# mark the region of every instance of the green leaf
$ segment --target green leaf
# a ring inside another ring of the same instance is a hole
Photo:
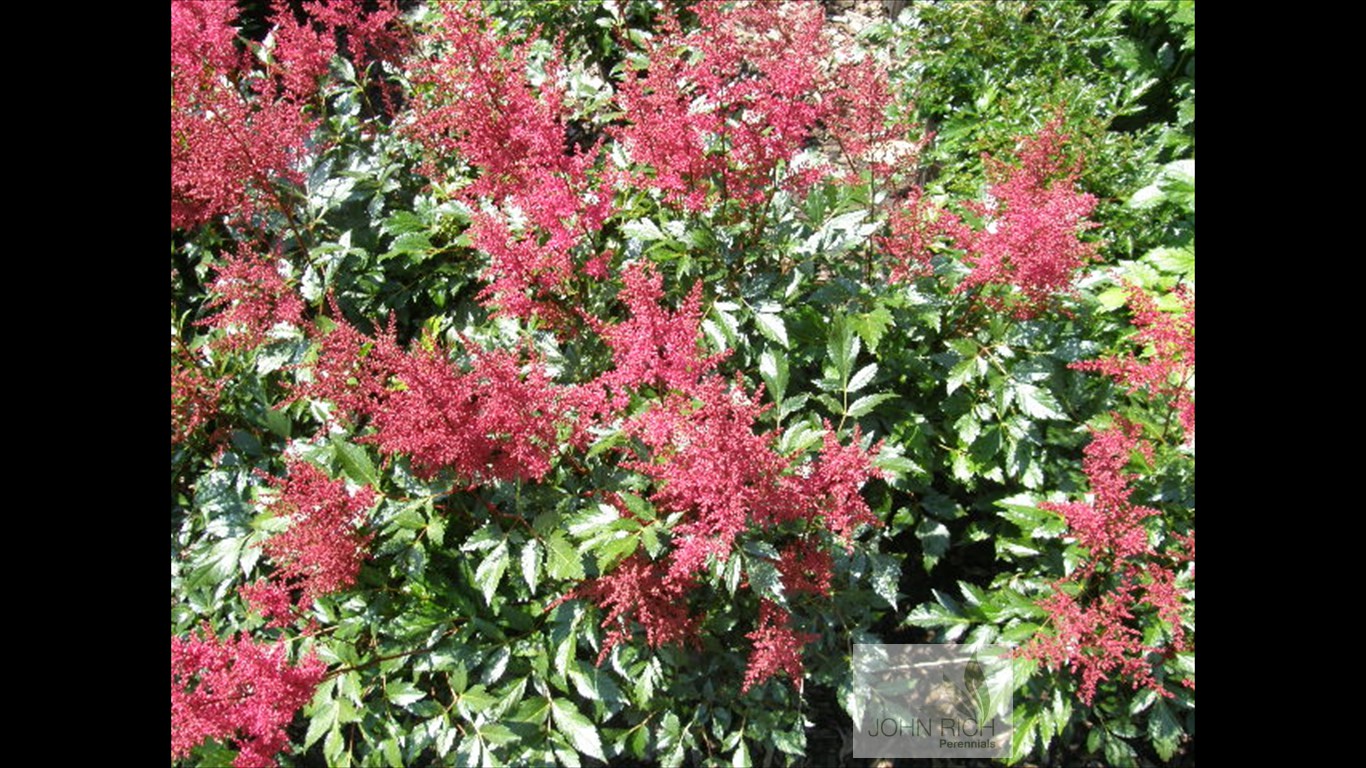
[[[588,700],[602,702],[608,705],[613,712],[626,702],[626,698],[610,674],[594,665],[572,660],[568,668],[568,675],[578,694]]]
[[[654,241],[667,239],[665,234],[649,217],[625,222],[621,228],[622,232],[629,237],[645,241]]]
[[[1014,720],[1011,742],[1011,762],[1017,762],[1027,757],[1035,746],[1037,716],[1022,717],[1018,708]]]
[[[1066,416],[1060,411],[1060,407],[1053,395],[1047,390],[1026,382],[1017,382],[1014,388],[1016,401],[1020,406],[1022,411],[1033,418],[1043,419],[1066,420]]]
[[[532,539],[525,543],[520,557],[521,571],[524,579],[533,595],[535,594],[539,581],[540,568],[544,557],[542,546],[538,540]]]
[[[871,573],[870,579],[875,593],[884,600],[895,610],[899,593],[898,589],[901,570],[898,560],[891,555],[879,553],[870,553]]]
[[[956,390],[979,376],[986,362],[971,356],[962,360],[952,367],[946,380],[947,394],[951,394]],[[982,366],[977,365],[982,362]]]
[[[334,451],[342,470],[350,479],[359,484],[369,486],[377,486],[379,482],[378,474],[369,456],[363,448],[341,440],[333,440]]]
[[[1109,765],[1122,767],[1136,765],[1137,756],[1131,745],[1121,738],[1111,735],[1105,741],[1103,752]]]
[[[477,568],[474,579],[477,586],[481,589],[487,604],[492,605],[492,598],[497,589],[498,584],[507,568],[509,557],[508,544],[504,539],[487,555]]]
[[[871,363],[858,371],[851,377],[845,389],[846,392],[855,392],[861,389],[873,380],[878,371],[878,367],[877,363]]]
[[[855,330],[867,345],[870,352],[876,355],[879,342],[893,323],[893,317],[887,307],[879,305],[873,310],[856,316],[852,323]]]
[[[427,693],[415,687],[410,681],[390,681],[385,688],[386,697],[392,703],[404,707],[426,697]]]
[[[745,569],[748,576],[750,585],[756,595],[768,599],[781,606],[786,606],[785,592],[779,573],[774,563],[761,557],[746,557]]]
[[[753,316],[760,331],[766,338],[779,344],[785,349],[789,346],[787,331],[782,317],[776,314],[766,313],[757,313]]]
[[[841,315],[836,315],[830,325],[827,340],[827,352],[830,363],[834,366],[841,384],[847,382],[857,357],[860,345],[860,341],[858,337],[850,332],[845,318]]]
[[[659,749],[664,755],[662,763],[667,766],[681,765],[686,755],[686,746],[680,721],[676,713],[669,711],[662,719],[659,737]]]
[[[396,238],[384,256],[386,258],[407,254],[419,254],[425,256],[436,250],[425,232],[408,232],[400,235]]]
[[[937,520],[926,517],[921,519],[916,528],[916,534],[922,545],[926,570],[932,568],[939,558],[949,550],[950,536],[947,527]]]
[[[1158,699],[1154,704],[1148,722],[1148,734],[1156,751],[1164,761],[1169,760],[1173,757],[1179,747],[1183,730],[1164,700]]]
[[[401,210],[393,213],[381,224],[381,233],[395,235],[425,230],[427,223],[416,214],[407,210]]]
[[[787,754],[800,757],[805,755],[805,748],[806,744],[805,731],[801,729],[791,730],[777,729],[771,734],[773,742],[779,750]]]
[[[731,759],[732,768],[751,768],[753,763],[748,752],[745,741],[742,737]]]
[[[775,403],[780,402],[784,399],[788,381],[788,363],[786,355],[780,351],[775,353],[772,349],[765,349],[760,358],[760,374],[767,386],[769,395]]]
[[[861,418],[869,413],[880,404],[896,397],[896,394],[886,393],[878,393],[861,397],[855,400],[849,407],[846,414],[849,418]]]
[[[335,699],[328,698],[313,712],[305,738],[304,749],[308,749],[337,724],[338,705]]]
[[[1179,275],[1186,275],[1194,272],[1195,262],[1195,254],[1188,248],[1160,247],[1148,251],[1142,259],[1162,272]]]
[[[547,558],[547,565],[548,571],[552,578],[563,580],[582,580],[585,574],[580,556],[576,548],[570,543],[562,532],[556,531],[546,541],[548,549]]]
[[[499,698],[488,692],[484,684],[477,684],[458,695],[458,703],[461,709],[470,715],[476,715],[489,709],[499,702]]]
[[[328,732],[323,745],[323,753],[327,764],[335,766],[349,765],[351,760],[347,759],[345,740],[338,725]]]
[[[561,699],[551,699],[551,706],[557,730],[568,737],[577,751],[605,762],[607,758],[604,753],[598,732],[590,720],[577,711],[571,702]]]
[[[609,504],[599,504],[595,510],[589,510],[572,516],[566,522],[566,526],[570,534],[579,539],[586,539],[595,534],[614,529],[616,523],[621,519],[619,511],[613,506]]]

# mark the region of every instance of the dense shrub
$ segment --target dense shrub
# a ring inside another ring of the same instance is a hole
[[[808,711],[847,718],[852,643],[949,641],[1016,646],[1013,760],[1095,752],[1116,763],[1177,760],[1194,728],[1194,300],[1193,21],[1184,5],[920,5],[852,34],[815,2],[446,2],[412,7],[356,0],[273,5],[256,35],[232,2],[172,2],[172,759],[186,764],[753,763],[842,760],[839,753],[808,742]]]

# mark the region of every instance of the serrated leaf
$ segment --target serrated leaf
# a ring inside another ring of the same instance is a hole
[[[406,706],[425,698],[427,694],[423,691],[417,688],[410,681],[391,681],[385,688],[386,697],[392,703],[399,706]]]
[[[926,517],[921,519],[916,528],[916,534],[927,556],[938,557],[946,553],[949,547],[950,535],[947,527],[937,520]]]
[[[702,327],[704,332],[712,343],[715,349],[727,349],[730,345],[726,335],[719,325],[709,318],[702,320]]]
[[[1014,388],[1015,399],[1023,412],[1033,418],[1044,419],[1065,420],[1066,416],[1060,411],[1060,406],[1050,391],[1029,383],[1017,382]]]
[[[1027,757],[1034,747],[1036,739],[1036,729],[1037,717],[1033,716],[1025,718],[1019,717],[1017,709],[1017,715],[1014,719],[1014,729],[1011,735],[1011,762],[1017,762]]]
[[[551,699],[551,706],[557,730],[569,738],[575,749],[584,754],[605,762],[607,758],[603,751],[599,734],[591,721],[580,713],[569,701],[561,699]]]
[[[395,239],[385,256],[390,257],[403,254],[428,254],[435,249],[428,236],[425,232],[415,231],[401,234]]]
[[[893,317],[890,311],[884,306],[877,306],[874,310],[857,316],[853,323],[855,330],[867,345],[870,352],[876,354],[879,342],[893,323]]]
[[[1121,738],[1112,735],[1105,740],[1103,752],[1108,763],[1113,766],[1123,767],[1135,765],[1137,756],[1131,745]]]
[[[563,580],[582,580],[585,574],[580,556],[576,548],[570,543],[562,532],[556,531],[547,540],[547,569],[552,578]]]
[[[609,504],[600,504],[596,509],[583,512],[572,516],[567,522],[567,528],[570,534],[579,539],[586,539],[595,534],[610,530],[620,519],[620,514],[616,507]]]
[[[608,673],[594,665],[581,663],[576,660],[572,662],[568,669],[569,677],[579,695],[591,701],[599,701],[609,705],[613,712],[626,700],[620,688]]]
[[[776,353],[770,349],[765,349],[760,358],[760,373],[768,389],[769,396],[776,402],[780,402],[784,399],[788,380],[788,363],[786,355],[780,351]]]
[[[878,372],[878,367],[877,363],[871,363],[858,371],[851,377],[846,387],[846,392],[855,392],[861,389],[871,382]]]
[[[1179,747],[1183,731],[1165,701],[1159,699],[1154,703],[1148,722],[1148,734],[1156,751],[1164,761],[1170,760],[1174,755]]]
[[[846,414],[849,418],[860,418],[866,415],[879,405],[888,400],[893,399],[896,395],[889,393],[877,393],[857,398],[849,407]]]
[[[965,385],[978,375],[977,358],[965,358],[952,367],[946,380],[947,394],[951,394],[959,388]]]
[[[472,737],[463,738],[455,751],[454,756],[455,760],[454,764],[459,767],[468,766],[472,767],[481,765],[483,757],[483,746],[480,739]]]
[[[491,549],[506,540],[503,531],[492,523],[488,523],[473,534],[460,546],[462,552],[470,552]]]
[[[337,459],[342,470],[349,478],[360,485],[371,486],[378,485],[379,481],[378,474],[369,456],[363,448],[344,441],[336,440],[333,445]]]
[[[487,604],[491,606],[493,596],[497,589],[498,584],[505,572],[508,564],[509,554],[507,542],[503,540],[485,557],[476,570],[474,579],[484,596]]]
[[[1112,286],[1100,292],[1096,297],[1098,303],[1105,311],[1112,311],[1126,305],[1128,300],[1128,295],[1126,290],[1121,286]]]
[[[800,729],[793,731],[778,729],[771,734],[774,743],[780,751],[790,755],[799,756],[805,756],[805,731]]]
[[[665,233],[650,218],[643,218],[624,223],[621,228],[623,233],[629,237],[645,241],[654,241],[666,239]]]
[[[786,606],[785,592],[778,569],[774,563],[766,559],[757,557],[750,557],[746,559],[745,568],[750,585],[756,595],[767,599],[781,606]]]
[[[899,593],[898,587],[901,570],[898,561],[893,556],[880,553],[873,553],[869,555],[871,567],[870,579],[875,593],[884,600],[895,610]]]
[[[538,540],[532,539],[525,544],[520,557],[521,570],[524,580],[534,596],[539,582],[539,576],[541,564],[544,558],[542,546]]]
[[[857,336],[851,332],[843,316],[836,315],[829,328],[827,340],[827,352],[829,360],[838,374],[839,383],[847,382],[859,350],[860,342]]]
[[[348,765],[350,761],[346,759],[346,749],[345,740],[338,725],[329,731],[324,741],[323,748],[324,757],[329,765]]]
[[[790,345],[784,321],[779,315],[767,313],[757,313],[753,316],[762,335],[786,348]]]
[[[308,749],[337,724],[337,715],[338,709],[336,699],[327,698],[313,713],[305,738],[304,749]]]
[[[1181,275],[1193,273],[1195,265],[1195,257],[1193,252],[1188,248],[1159,247],[1149,251],[1143,256],[1143,260],[1160,270],[1167,273]]]
[[[457,701],[462,709],[470,715],[476,715],[489,709],[499,702],[498,698],[487,691],[486,686],[478,684],[459,694]]]
[[[395,235],[424,230],[427,225],[417,214],[407,210],[401,210],[395,212],[386,219],[381,226],[381,233]]]

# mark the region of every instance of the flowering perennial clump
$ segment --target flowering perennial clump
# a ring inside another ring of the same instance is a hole
[[[879,475],[856,430],[851,445],[842,446],[828,423],[821,452],[815,460],[803,463],[774,449],[775,434],[754,431],[765,407],[738,382],[730,383],[707,371],[715,362],[698,359],[696,298],[690,298],[677,315],[669,316],[658,308],[659,279],[641,269],[628,272],[626,298],[634,317],[606,331],[619,367],[603,379],[618,384],[661,388],[653,405],[627,420],[624,428],[647,451],[643,458],[628,458],[623,464],[656,482],[650,499],[663,513],[678,513],[682,518],[671,530],[675,545],[665,558],[651,562],[638,554],[609,574],[593,579],[570,594],[596,602],[607,613],[603,625],[610,631],[602,654],[630,637],[628,619],[643,625],[650,646],[689,639],[694,617],[682,608],[682,598],[713,561],[728,561],[739,538],[754,530],[771,530],[787,525],[819,525],[848,544],[859,526],[878,524],[858,490],[868,479]],[[750,635],[756,646],[745,682],[745,690],[782,670],[800,680],[800,648],[815,636],[791,631],[789,613],[764,599],[759,628]],[[812,537],[789,542],[777,567],[789,592],[830,595],[833,560]]]
[[[492,259],[486,274],[489,284],[482,296],[505,314],[526,318],[537,317],[557,325],[566,315],[558,299],[577,271],[570,252],[600,227],[612,209],[610,195],[592,193],[590,172],[596,160],[596,151],[565,151],[565,87],[555,79],[556,61],[544,65],[551,78],[537,85],[529,81],[527,69],[533,42],[507,47],[477,3],[442,3],[440,18],[422,41],[426,54],[415,62],[411,71],[418,94],[409,133],[436,158],[459,157],[479,172],[458,194],[477,211],[469,233],[473,244]],[[446,172],[429,160],[429,172],[441,178]]]
[[[638,387],[650,387],[662,392],[693,392],[702,375],[714,367],[718,357],[703,357],[698,348],[697,330],[702,318],[701,304],[702,284],[697,282],[676,311],[671,313],[659,305],[663,297],[662,276],[648,262],[627,267],[622,274],[623,287],[620,297],[629,309],[630,317],[613,325],[600,327],[600,332],[612,349],[614,368],[601,377],[600,382],[620,395]]]
[[[427,338],[407,351],[398,344],[392,323],[371,339],[343,320],[321,342],[322,351],[310,382],[298,394],[331,401],[355,422],[367,421],[374,431],[361,440],[377,445],[384,454],[410,456],[415,472],[427,479],[447,469],[470,481],[542,477],[549,471],[560,423],[571,424],[567,410],[569,391],[552,383],[534,354],[525,367],[516,352],[468,347],[471,369],[462,372],[439,345]]]
[[[1193,581],[1193,537],[1175,539],[1179,547],[1161,552],[1154,546],[1144,521],[1159,514],[1157,510],[1135,505],[1130,500],[1133,476],[1126,468],[1135,450],[1148,456],[1149,446],[1138,439],[1139,428],[1121,420],[1115,426],[1095,434],[1085,453],[1084,467],[1095,498],[1088,502],[1046,503],[1040,507],[1062,514],[1076,540],[1091,554],[1070,575],[1054,584],[1053,592],[1039,603],[1048,613],[1054,633],[1038,635],[1021,650],[1025,655],[1040,659],[1052,667],[1067,667],[1080,678],[1080,697],[1088,704],[1095,699],[1098,684],[1111,680],[1127,681],[1133,688],[1147,687],[1165,696],[1171,695],[1153,673],[1154,660],[1189,648],[1184,622],[1190,608],[1184,589],[1177,586],[1178,569],[1189,563]],[[1134,621],[1140,611],[1155,613],[1165,627],[1166,639],[1147,638]],[[1193,686],[1193,678],[1182,682]]]
[[[348,492],[344,480],[330,480],[314,463],[295,461],[289,465],[287,477],[271,480],[279,494],[269,507],[274,514],[289,520],[289,527],[266,540],[262,547],[276,567],[270,582],[261,582],[244,589],[246,596],[261,613],[280,623],[287,623],[297,613],[309,608],[316,598],[349,588],[353,584],[366,555],[371,535],[357,528],[377,499],[374,492],[367,487],[354,494]],[[291,593],[298,593],[298,600],[291,600]]]
[[[1095,225],[1086,220],[1098,202],[1094,196],[1076,190],[1079,160],[1069,160],[1065,146],[1067,136],[1061,133],[1058,120],[1050,121],[1037,135],[1023,140],[1012,165],[987,157],[990,174],[997,180],[989,188],[987,201],[966,203],[967,209],[983,223],[977,228],[956,217],[945,216],[943,228],[963,254],[963,262],[972,269],[956,289],[960,291],[991,286],[1011,287],[1013,294],[986,297],[987,303],[1030,318],[1046,308],[1054,295],[1069,291],[1078,270],[1095,257],[1096,245],[1079,239],[1080,232]]]
[[[629,72],[617,91],[627,124],[614,133],[635,162],[650,170],[632,175],[629,182],[660,190],[670,202],[699,212],[722,196],[751,205],[762,205],[775,181],[774,172],[801,148],[830,104],[815,97],[821,64],[829,55],[829,43],[823,32],[823,11],[815,2],[745,2],[729,6],[716,0],[697,4],[698,27],[685,34],[675,17],[665,15],[660,33],[650,40],[645,51],[651,62],[647,70]]]
[[[784,673],[800,687],[803,676],[801,648],[818,637],[814,634],[797,632],[790,627],[792,618],[790,613],[768,600],[761,600],[758,627],[746,636],[754,643],[745,675],[742,691],[746,692],[755,685],[760,684],[779,672]]]
[[[1179,287],[1176,294],[1183,310],[1176,313],[1160,311],[1155,299],[1138,285],[1130,283],[1125,287],[1129,305],[1133,313],[1132,324],[1139,329],[1133,339],[1146,349],[1142,358],[1132,354],[1076,363],[1072,367],[1079,370],[1100,372],[1127,386],[1131,393],[1142,390],[1151,397],[1165,399],[1178,417],[1188,440],[1195,437],[1195,403],[1191,386],[1195,364],[1195,325],[1194,296],[1188,291]]]
[[[1118,344],[1113,321],[1072,288],[1099,248],[1087,240],[1098,193],[1116,200],[1136,169],[1091,135],[1106,172],[1080,177],[1082,158],[1057,118],[987,165],[985,192],[975,203],[952,200],[964,149],[989,136],[1000,103],[1028,105],[1013,84],[992,103],[978,82],[948,82],[947,101],[924,73],[955,70],[971,56],[935,61],[918,24],[828,24],[818,0],[718,0],[526,3],[479,0],[394,0],[172,0],[172,762],[203,763],[235,749],[237,766],[270,766],[293,739],[304,763],[752,762],[759,754],[800,758],[806,678],[847,691],[847,643],[899,625],[935,629],[941,638],[1022,637],[1017,728],[1011,755],[1090,724],[1110,758],[1137,727],[1163,759],[1180,749],[1194,691],[1193,452],[1164,428],[1194,430],[1194,287],[1160,298],[1128,285],[1133,331]],[[1175,161],[1124,215],[1165,217],[1193,191],[1193,170]],[[981,122],[947,119],[932,169],[917,166],[931,136],[905,121],[913,93],[933,116],[951,104],[975,103]],[[1081,461],[1089,493],[1024,506],[1022,493],[1074,486],[1077,426],[1100,419]],[[906,605],[902,587],[954,580],[970,560],[961,602],[938,590],[933,605]],[[1133,228],[1135,249],[1189,233],[1194,218]],[[1110,345],[1071,370],[1103,373],[1121,386],[1080,386],[1063,366],[1099,341]],[[961,547],[989,539],[999,555],[984,571]],[[926,66],[888,67],[914,49]]]
[[[289,739],[285,729],[298,709],[308,702],[325,673],[325,665],[311,653],[292,665],[287,659],[285,644],[262,644],[245,635],[219,640],[206,625],[202,637],[171,637],[171,759],[187,758],[191,750],[208,739],[232,739],[240,751],[233,764],[238,768],[262,768],[275,765],[276,755],[288,749]]]
[[[212,378],[186,354],[173,355],[170,381],[171,389],[171,445],[177,445],[186,441],[218,413],[222,382]]]
[[[300,326],[305,304],[280,273],[274,259],[257,256],[244,249],[224,262],[209,289],[216,295],[205,306],[217,312],[203,322],[207,325],[224,332],[217,342],[218,346],[231,350],[251,350],[261,345],[276,325]]]
[[[363,0],[336,0],[304,3],[310,19],[300,22],[286,4],[276,2],[273,18],[273,46],[260,57],[237,47],[236,4],[231,0],[180,0],[171,2],[171,228],[190,228],[225,214],[246,215],[276,203],[275,183],[301,183],[300,162],[308,153],[307,142],[320,121],[312,111],[320,81],[337,49],[336,34],[346,28],[351,51],[392,51],[396,40],[385,30],[398,14],[392,6],[365,13]]]

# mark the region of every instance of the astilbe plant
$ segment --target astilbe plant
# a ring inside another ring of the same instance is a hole
[[[819,3],[722,0],[665,4],[652,29],[638,28],[632,4],[592,5],[595,31],[612,17],[627,59],[603,83],[520,22],[533,15],[510,3],[431,2],[403,66],[404,110],[373,121],[345,112],[371,92],[365,61],[399,57],[396,7],[364,0],[274,5],[262,43],[239,35],[233,2],[172,3],[172,251],[185,276],[173,301],[172,760],[212,760],[208,739],[236,749],[238,766],[273,764],[295,726],[308,761],[472,764],[727,760],[740,764],[804,750],[801,699],[848,683],[842,648],[876,630],[878,617],[964,631],[994,615],[998,638],[1025,638],[1021,653],[1054,673],[1018,682],[1057,719],[1022,724],[1047,736],[1144,694],[1155,711],[1179,712],[1193,692],[1194,527],[1167,493],[1185,466],[1163,465],[1162,493],[1133,466],[1189,456],[1186,446],[1148,445],[1138,426],[1168,403],[1193,436],[1193,295],[1174,313],[1131,288],[1134,335],[1113,354],[1075,365],[1143,393],[1084,449],[1088,497],[1034,505],[1015,518],[1025,545],[1009,548],[1012,527],[979,514],[996,497],[1075,474],[1067,420],[1109,411],[1116,387],[1066,388],[1050,377],[1077,357],[1038,350],[1063,333],[1091,342],[1096,313],[1055,311],[1099,248],[1085,239],[1096,200],[1082,191],[1079,153],[1053,120],[1006,161],[990,160],[984,199],[960,204],[928,188],[902,186],[889,210],[885,194],[913,171],[925,139],[888,117],[900,107],[885,60],[836,42]],[[940,556],[963,532],[1000,537],[995,577],[970,615],[904,611],[897,576],[913,534],[941,576],[963,558]],[[973,519],[949,531],[949,508],[971,503]],[[1058,716],[1056,690],[1089,706]],[[204,620],[253,631],[219,639]],[[1035,322],[963,323],[995,313]],[[867,245],[861,270],[839,257]],[[1035,557],[1031,535],[1063,558]],[[933,372],[953,364],[948,393]],[[209,276],[204,298],[187,268]],[[248,526],[253,491],[264,514]],[[591,141],[568,140],[582,119]],[[1033,608],[1028,588],[1049,589]]]
[[[591,317],[585,319],[597,329],[612,350],[613,368],[599,377],[599,383],[617,396],[617,407],[625,407],[630,391],[649,386],[660,393],[693,391],[702,375],[714,368],[719,356],[703,356],[699,350],[697,330],[702,318],[701,301],[703,284],[697,282],[675,311],[671,312],[660,305],[663,295],[663,278],[653,266],[645,262],[626,267],[622,274],[623,287],[618,298],[627,306],[629,317],[609,326]]]
[[[661,309],[659,277],[643,267],[627,270],[625,297],[633,317],[605,330],[618,367],[600,380],[622,388],[647,387],[656,391],[650,406],[627,418],[622,429],[638,441],[640,453],[628,448],[622,465],[654,481],[651,501],[659,511],[680,515],[672,530],[673,547],[657,561],[637,555],[608,574],[592,579],[569,594],[595,602],[604,612],[608,638],[599,661],[614,647],[630,638],[630,620],[643,626],[649,646],[690,641],[702,617],[685,608],[687,595],[700,585],[710,563],[728,561],[740,537],[799,526],[828,531],[832,539],[850,543],[859,526],[878,524],[858,490],[868,479],[879,476],[855,429],[851,445],[842,446],[828,425],[818,458],[807,463],[777,451],[775,433],[755,430],[766,407],[738,381],[730,382],[710,371],[717,359],[700,356],[696,290],[688,295],[676,315]],[[800,648],[816,636],[792,630],[789,612],[761,598],[759,625],[750,636],[755,645],[744,691],[783,670],[795,681],[801,680]],[[816,537],[804,536],[786,546],[776,568],[790,578],[793,593],[830,594],[833,561]]]
[[[992,182],[986,201],[966,203],[967,210],[981,222],[976,227],[955,216],[942,216],[942,227],[970,270],[955,290],[982,289],[982,298],[990,306],[1011,312],[1018,317],[1033,317],[1051,306],[1056,295],[1070,292],[1078,272],[1096,256],[1096,245],[1082,240],[1080,234],[1095,225],[1087,219],[1097,204],[1096,198],[1075,188],[1081,158],[1070,156],[1066,135],[1061,132],[1060,120],[1054,118],[1036,135],[1022,139],[1013,164],[984,156]]]
[[[367,13],[361,0],[336,0],[305,3],[308,19],[301,22],[284,2],[276,2],[271,16],[273,45],[259,57],[239,45],[234,23],[238,11],[233,0],[172,0],[171,10],[171,228],[192,228],[222,215],[246,216],[268,210],[285,210],[278,185],[302,182],[301,165],[309,150],[308,141],[320,123],[316,108],[320,81],[337,51],[336,34],[346,28],[352,51],[393,49],[387,29],[397,16],[392,5]]]
[[[186,443],[218,414],[224,381],[213,377],[197,363],[196,356],[174,332],[171,339],[172,348],[170,380],[171,395],[170,400],[171,446]]]
[[[818,636],[812,633],[795,632],[791,627],[792,614],[768,600],[761,600],[758,627],[746,636],[754,643],[741,692],[747,692],[754,686],[781,672],[785,674],[800,688],[803,677],[801,650],[804,645],[815,640]]]
[[[805,145],[825,107],[815,96],[822,61],[829,55],[829,43],[823,33],[823,12],[815,2],[725,4],[711,0],[697,4],[698,28],[685,34],[674,16],[665,15],[660,33],[649,41],[644,52],[651,63],[644,71],[629,71],[617,94],[627,122],[613,133],[641,171],[630,175],[630,182],[660,190],[668,201],[698,212],[725,198],[760,206],[772,192],[775,170]]]
[[[1135,451],[1151,459],[1151,447],[1138,437],[1140,428],[1117,417],[1114,426],[1095,433],[1085,452],[1084,469],[1091,485],[1092,500],[1044,504],[1040,507],[1062,515],[1072,536],[1088,553],[1072,573],[1054,583],[1052,592],[1039,603],[1048,613],[1052,632],[1037,635],[1020,650],[1024,655],[1041,660],[1050,667],[1070,669],[1079,679],[1079,696],[1084,703],[1092,704],[1102,681],[1123,682],[1135,689],[1146,688],[1168,697],[1172,695],[1154,672],[1155,665],[1174,654],[1194,647],[1184,625],[1190,607],[1183,588],[1176,587],[1179,571],[1189,564],[1189,579],[1194,577],[1193,538],[1173,537],[1174,547],[1156,548],[1145,522],[1160,515],[1158,510],[1131,503],[1131,484],[1136,476],[1127,469]],[[1154,637],[1144,631],[1145,621],[1158,620],[1164,629]],[[1181,680],[1193,688],[1193,676]]]
[[[568,412],[573,393],[551,381],[537,358],[529,353],[525,370],[518,353],[467,346],[470,370],[460,371],[447,352],[429,337],[407,351],[398,343],[393,323],[370,338],[343,320],[321,340],[321,353],[310,380],[297,394],[332,402],[352,424],[370,426],[373,432],[359,440],[375,444],[385,455],[410,457],[415,473],[429,479],[448,469],[471,483],[520,478],[540,479],[550,470],[561,424],[572,426],[578,422]]]
[[[260,642],[244,634],[231,638],[218,639],[206,625],[201,636],[171,637],[171,759],[186,758],[195,747],[209,739],[232,739],[240,749],[233,763],[236,768],[262,768],[275,765],[276,755],[288,749],[289,739],[285,730],[296,712],[312,697],[325,672],[325,665],[311,653],[293,664],[287,659],[285,644]]]
[[[1133,283],[1126,283],[1125,290],[1132,315],[1132,323],[1138,329],[1132,340],[1143,348],[1141,355],[1131,353],[1075,363],[1071,366],[1078,370],[1099,372],[1111,377],[1128,388],[1129,392],[1143,391],[1151,398],[1162,401],[1165,407],[1176,414],[1185,432],[1187,440],[1193,440],[1195,431],[1195,410],[1193,384],[1195,361],[1195,312],[1193,291],[1179,286],[1175,294],[1181,308],[1179,312],[1162,312],[1154,298],[1141,287]]]
[[[492,30],[492,23],[477,3],[441,3],[439,18],[419,43],[425,53],[413,62],[410,70],[417,94],[407,132],[426,149],[426,172],[439,180],[448,176],[439,159],[457,156],[472,167],[477,176],[457,193],[476,211],[469,236],[476,247],[490,256],[483,298],[503,314],[529,319],[535,317],[557,326],[566,322],[565,286],[578,273],[572,252],[602,226],[612,207],[611,195],[593,193],[592,169],[597,160],[597,151],[565,150],[565,87],[555,79],[556,61],[546,64],[550,79],[537,86],[529,82],[527,70],[532,42],[511,46]]]
[[[344,481],[329,479],[321,469],[309,462],[296,461],[288,465],[286,477],[271,479],[278,495],[267,507],[276,516],[286,520],[289,527],[267,539],[262,548],[276,567],[270,579],[245,587],[242,592],[254,608],[277,624],[286,624],[310,607],[317,598],[347,589],[355,582],[373,534],[362,532],[366,514],[376,501],[376,494],[368,486],[353,494],[348,491]]]
[[[254,349],[266,341],[277,324],[297,328],[303,324],[304,302],[280,273],[275,259],[257,255],[244,244],[237,254],[226,259],[209,288],[213,296],[204,307],[215,312],[202,323],[223,333],[214,342],[221,349],[242,351]]]

